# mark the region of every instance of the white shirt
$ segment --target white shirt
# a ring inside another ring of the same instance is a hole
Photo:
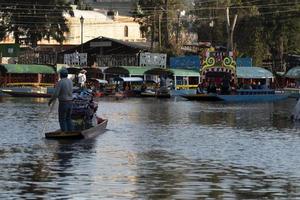
[[[78,81],[80,84],[84,84],[86,81],[86,75],[83,73],[79,73],[78,76]]]

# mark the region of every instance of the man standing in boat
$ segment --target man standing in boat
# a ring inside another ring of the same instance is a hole
[[[73,101],[73,84],[71,80],[67,78],[68,74],[68,70],[66,68],[62,68],[59,73],[60,75],[60,79],[55,88],[55,90],[51,98],[48,103],[49,107],[53,101],[57,98],[58,98],[59,102],[58,114],[59,118],[59,122],[61,130],[62,131],[72,131],[73,129],[72,121],[71,119],[71,115],[73,104],[72,99]]]

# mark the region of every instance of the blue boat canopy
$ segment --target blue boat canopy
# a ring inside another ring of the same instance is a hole
[[[237,78],[252,79],[259,79],[274,78],[273,73],[268,70],[261,67],[237,67]]]
[[[300,79],[300,66],[296,66],[298,67],[294,67],[287,71],[287,72],[284,76],[288,78],[295,79]]]

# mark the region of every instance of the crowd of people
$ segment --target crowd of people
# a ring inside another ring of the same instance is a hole
[[[207,81],[203,81],[200,83],[199,83],[197,88],[196,91],[197,94],[212,93],[229,94],[233,93],[238,89],[252,90],[253,89],[268,89],[268,88],[265,82],[263,84],[259,81],[243,81],[240,83],[233,83],[235,82],[229,80],[225,78],[220,81],[216,81],[215,79],[208,79]]]

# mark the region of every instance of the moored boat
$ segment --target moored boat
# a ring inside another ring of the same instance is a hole
[[[63,132],[59,130],[52,132],[47,132],[45,133],[45,137],[48,139],[90,139],[95,137],[105,132],[108,121],[108,119],[101,119],[103,120],[99,121],[97,125],[88,129],[77,131]]]
[[[288,95],[282,93],[278,93],[273,89],[271,89],[272,81],[274,78],[273,74],[269,71],[260,67],[238,67],[237,68],[233,52],[206,52],[206,58],[203,62],[203,66],[200,71],[202,82],[198,85],[197,92],[199,94],[186,94],[181,96],[189,100],[206,101],[242,102],[272,102],[287,99]]]
[[[1,94],[4,94],[17,97],[51,97],[54,90],[54,85],[57,79],[57,76],[54,68],[50,66],[46,65],[38,65],[16,64],[0,64],[0,85],[2,86],[0,89]]]
[[[40,87],[9,87],[1,89],[0,90],[2,93],[15,97],[34,97],[43,98],[47,98],[51,97],[52,94],[54,89],[45,87],[38,86]]]
[[[254,89],[250,90],[237,90],[236,94],[231,94],[225,95],[209,93],[211,94],[194,94],[180,95],[183,97],[189,100],[202,101],[214,101],[235,102],[273,102],[283,100],[288,98],[288,95],[275,93],[275,91],[270,89],[262,90],[257,89]]]

